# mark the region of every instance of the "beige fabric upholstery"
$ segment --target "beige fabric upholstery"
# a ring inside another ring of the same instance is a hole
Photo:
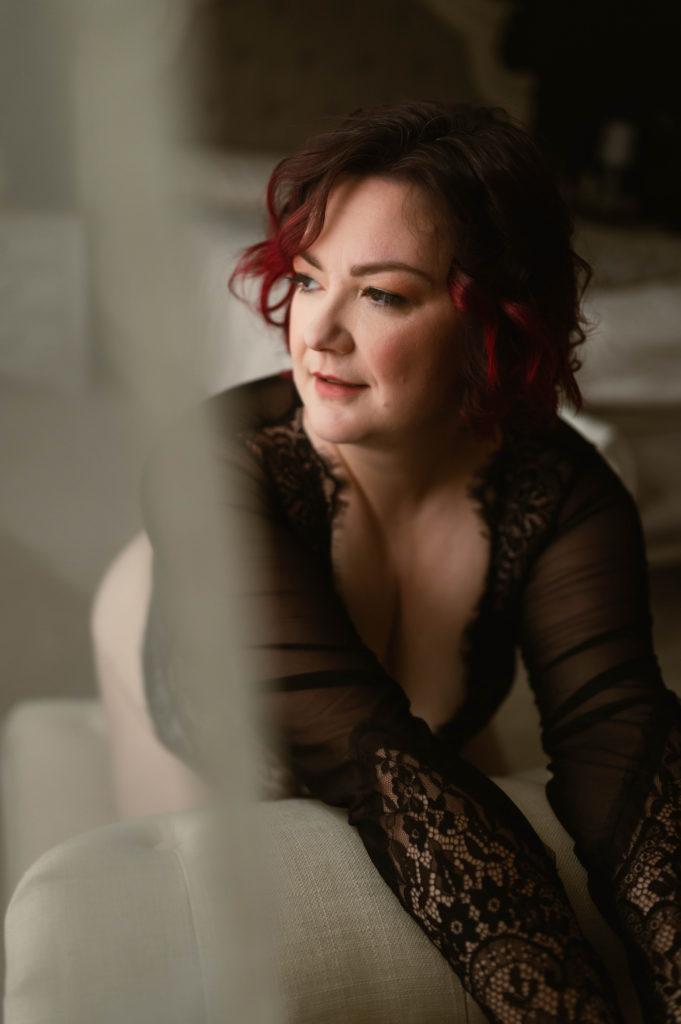
[[[230,1021],[230,986],[224,984],[231,944],[239,941],[245,923],[233,918],[224,932],[225,914],[207,858],[211,811],[194,811],[123,823],[78,837],[49,852],[29,870],[16,891],[8,913],[8,989],[5,1024],[107,1024],[124,1020],[133,1024],[187,1024],[192,1021]],[[355,830],[348,826],[343,812],[310,799],[260,803],[256,813],[266,835],[272,887],[272,920],[284,1019],[294,1024],[483,1024],[485,1018],[463,991],[453,972],[376,873]],[[589,904],[582,871],[571,852],[571,842],[548,810],[543,793],[543,776],[535,774],[505,782],[504,787],[529,815],[545,841],[556,848],[560,869],[583,925],[609,966],[632,1024],[641,1024],[625,985],[628,977],[619,944]]]
[[[172,823],[164,828],[154,818],[129,826],[118,824],[74,839],[47,853],[25,876],[16,892],[6,918],[7,972],[4,1024],[112,1024],[124,1021],[133,1024],[183,1024],[204,1019],[204,996],[192,917],[193,909],[184,880],[184,865],[173,852]]]

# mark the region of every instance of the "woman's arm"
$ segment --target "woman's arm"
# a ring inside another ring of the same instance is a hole
[[[589,870],[591,895],[626,943],[647,1024],[681,1023],[681,715],[677,698],[663,686],[652,648],[645,555],[639,519],[632,499],[605,465],[593,458],[589,470],[577,476],[563,506],[554,538],[534,564],[524,595],[524,653],[542,717],[544,743],[554,775],[546,790],[555,812],[576,841],[575,851]]]
[[[222,595],[224,581],[233,579],[236,566],[219,562],[207,541],[215,518],[186,492],[186,468],[196,460],[192,443],[183,438],[169,445],[155,457],[147,476],[145,505],[147,526],[154,548],[161,605],[168,610],[168,666],[175,683],[178,711],[200,761],[205,736],[214,734],[221,701],[203,710],[195,698],[196,638],[186,633],[183,611],[190,610],[196,588],[214,592],[215,606],[230,615],[236,601],[242,613],[241,637],[252,653],[252,684],[262,692],[268,711],[275,719],[295,771],[318,799],[347,807],[375,865],[411,915],[441,951],[492,1021],[507,1024],[535,1021],[610,1024],[621,1020],[603,970],[580,932],[549,855],[523,815],[500,790],[468,764],[437,747],[425,723],[410,714],[406,697],[361,643],[335,591],[327,567],[287,525],[274,498],[261,461],[238,442],[221,440],[208,457],[221,488],[219,516],[238,536],[239,585],[236,594]],[[206,645],[211,643],[210,632],[222,612],[206,623]]]

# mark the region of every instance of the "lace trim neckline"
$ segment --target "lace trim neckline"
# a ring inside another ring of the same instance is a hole
[[[467,493],[472,503],[481,528],[484,532],[489,545],[488,562],[480,594],[461,633],[459,655],[461,659],[463,700],[451,717],[436,730],[436,735],[451,730],[475,698],[473,685],[474,637],[492,604],[498,556],[497,532],[494,512],[500,499],[500,483],[504,475],[503,468],[506,460],[511,434],[506,431],[498,445],[472,474],[467,486]],[[319,471],[329,509],[329,533],[331,538],[334,526],[346,500],[343,493],[349,484],[341,463],[331,464],[316,448],[305,429],[303,420],[304,408],[301,403],[277,425],[290,428],[294,441],[303,441]]]

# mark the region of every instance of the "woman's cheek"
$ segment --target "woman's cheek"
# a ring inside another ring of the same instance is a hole
[[[379,382],[383,384],[386,397],[390,399],[390,404],[397,404],[414,385],[419,373],[417,348],[412,338],[409,343],[403,347],[394,345],[390,347],[374,365],[375,375]]]

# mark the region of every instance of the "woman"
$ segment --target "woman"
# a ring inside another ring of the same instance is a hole
[[[229,480],[232,499],[220,514],[239,529],[248,585],[240,599],[258,626],[256,676],[267,683],[295,778],[323,801],[346,806],[375,864],[406,908],[445,956],[493,1022],[621,1021],[608,979],[579,930],[548,853],[518,808],[457,752],[488,721],[512,684],[516,647],[522,651],[538,703],[553,775],[548,796],[589,871],[592,895],[626,944],[647,1022],[681,1022],[680,724],[678,701],[662,685],[651,646],[645,562],[639,521],[632,499],[595,450],[555,417],[559,394],[578,404],[574,348],[584,338],[579,319],[580,279],[588,269],[570,248],[571,223],[548,171],[531,140],[499,111],[409,103],[357,113],[275,169],[269,187],[269,236],[245,252],[234,276],[260,279],[260,310],[271,323],[280,315],[293,361],[293,378],[259,382],[213,400],[217,412],[226,404],[236,426],[222,432],[215,468]],[[201,716],[192,705],[188,648],[177,622],[159,654],[154,615],[150,628],[148,689],[159,733],[188,759],[201,757]],[[166,444],[148,473],[147,521],[155,552],[157,589],[173,591],[174,567],[192,540],[171,496],[182,465],[193,458],[189,433]]]

